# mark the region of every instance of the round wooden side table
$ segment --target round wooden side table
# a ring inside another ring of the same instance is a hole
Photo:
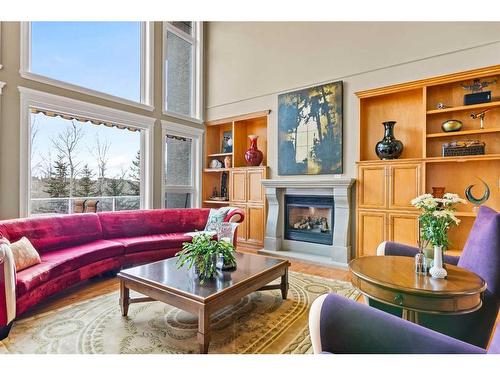
[[[414,270],[414,261],[413,257],[393,256],[367,256],[352,260],[349,264],[352,284],[362,292],[368,298],[393,306],[402,308],[402,318],[418,324],[418,313],[439,314],[465,314],[478,310],[482,305],[482,294],[486,288],[486,282],[476,274],[463,268],[446,264],[448,275],[446,279],[434,279],[428,275],[416,274]]]

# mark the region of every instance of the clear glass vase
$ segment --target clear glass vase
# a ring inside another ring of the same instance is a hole
[[[425,256],[423,252],[419,251],[415,256],[415,272],[418,274],[426,275],[427,273],[427,261]]]

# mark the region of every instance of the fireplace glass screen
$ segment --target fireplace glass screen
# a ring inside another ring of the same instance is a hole
[[[333,244],[334,206],[334,202],[333,197],[327,196],[309,196],[285,195],[285,239],[331,245]]]

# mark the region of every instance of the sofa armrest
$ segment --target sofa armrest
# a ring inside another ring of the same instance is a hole
[[[385,242],[380,243],[377,249],[377,256],[397,256],[414,257],[418,253],[419,249],[415,247],[395,242],[387,241],[383,241]]]
[[[389,256],[397,256],[414,257],[419,250],[418,248],[411,246],[395,242],[387,241],[383,241],[377,248],[377,255],[380,256],[386,255]],[[457,265],[459,260],[459,256],[451,256],[444,254],[443,260],[446,264]]]
[[[15,288],[16,282],[16,273],[14,259],[9,246],[4,243],[0,243],[0,327],[8,325],[16,316],[16,292]]]
[[[329,294],[320,297],[315,300],[311,308],[309,318],[309,325],[311,340],[315,354],[324,353],[351,354],[382,354],[386,353],[395,354],[486,354],[485,350],[407,321],[395,316],[335,294]]]
[[[243,222],[243,221],[245,217],[245,213],[242,209],[234,207],[229,207],[229,211],[224,220],[226,222],[239,223]]]

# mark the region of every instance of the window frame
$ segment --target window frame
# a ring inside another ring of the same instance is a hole
[[[141,209],[148,209],[153,207],[153,169],[154,157],[153,153],[154,137],[154,126],[156,119],[149,117],[106,107],[39,91],[25,87],[17,86],[20,93],[20,166],[19,217],[29,217],[31,213],[31,157],[30,140],[31,136],[30,115],[30,108],[35,107],[40,109],[98,120],[112,122],[141,130],[140,148],[141,152],[141,160],[140,205]]]
[[[203,123],[203,59],[203,22],[199,21],[193,21],[193,35],[189,35],[171,24],[169,21],[164,21],[162,24],[163,33],[162,31],[162,111],[164,115],[201,124]],[[168,31],[188,42],[192,44],[192,59],[193,63],[192,72],[191,103],[191,110],[194,116],[188,116],[174,112],[168,110],[166,101],[167,97],[166,66],[166,62],[167,48],[166,44]]]
[[[165,196],[167,192],[178,193],[191,193],[191,208],[197,208],[201,207],[201,181],[202,155],[202,142],[204,129],[194,127],[180,124],[176,122],[161,120],[162,132],[162,148],[161,193],[161,208],[165,208]],[[166,185],[166,138],[167,134],[192,139],[192,183],[190,186],[170,185]]]
[[[20,68],[19,72],[22,78],[58,87],[115,102],[143,109],[150,111],[154,111],[154,100],[153,96],[154,90],[154,22],[141,22],[141,49],[140,53],[141,57],[140,61],[141,65],[140,102],[124,98],[75,84],[42,75],[31,71],[31,22],[23,21],[20,26]]]
[[[0,69],[1,71],[3,67],[2,62],[2,24],[3,24],[0,20]],[[1,86],[0,88],[0,95],[1,93]]]

